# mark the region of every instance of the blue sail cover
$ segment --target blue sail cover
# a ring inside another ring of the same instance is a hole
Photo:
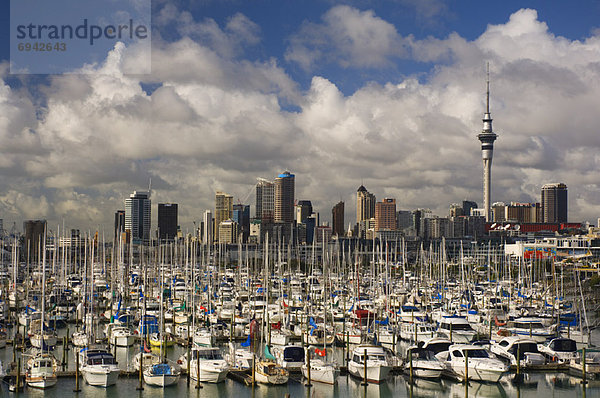
[[[170,375],[172,374],[171,369],[171,367],[167,364],[156,364],[152,366],[152,374],[155,375]]]

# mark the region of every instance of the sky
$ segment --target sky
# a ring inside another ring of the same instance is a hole
[[[8,1],[0,5],[0,215],[7,230],[15,221],[20,231],[23,219],[44,218],[54,227],[112,231],[115,211],[124,208],[124,199],[134,190],[145,190],[152,180],[153,223],[156,227],[156,207],[159,202],[178,202],[181,230],[190,231],[206,209],[213,209],[215,190],[234,194],[234,202],[251,203],[254,216],[254,185],[258,177],[273,179],[285,169],[296,174],[296,199],[310,199],[323,220],[331,219],[331,209],[339,200],[345,201],[346,225],[355,222],[355,191],[362,184],[379,199],[395,197],[399,209],[431,208],[438,216],[447,216],[449,205],[467,199],[482,203],[482,164],[479,140],[485,108],[486,64],[490,65],[491,111],[496,140],[492,170],[492,202],[539,202],[542,184],[563,181],[569,189],[569,221],[596,221],[600,216],[598,111],[600,107],[600,1],[517,1],[485,2],[470,0],[321,1],[153,0],[151,74],[136,75],[123,73],[148,55],[133,46],[115,45],[89,74],[33,75],[10,74]]]

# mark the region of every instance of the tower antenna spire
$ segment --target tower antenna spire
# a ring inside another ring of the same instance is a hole
[[[487,70],[486,89],[486,113],[490,114],[489,101],[490,94],[490,90],[489,67],[489,60],[487,63]]]

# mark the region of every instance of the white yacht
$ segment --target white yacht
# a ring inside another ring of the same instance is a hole
[[[192,358],[190,364],[190,378],[195,381],[200,380],[200,382],[218,383],[224,381],[230,368],[229,364],[224,359],[218,347],[194,347],[191,353]],[[187,365],[187,354],[184,354],[185,361]]]
[[[509,371],[509,366],[482,346],[474,345],[451,345],[448,350],[448,355],[446,359],[446,364],[461,380],[465,380],[465,357],[467,362],[467,371],[469,380],[497,383],[502,376]]]
[[[445,316],[440,319],[440,321],[437,333],[439,337],[447,338],[454,343],[470,343],[475,337],[477,333],[468,322],[466,318],[458,316]]]
[[[81,372],[84,379],[89,385],[104,387],[107,387],[115,384],[120,373],[120,370],[114,356],[110,353],[104,350],[86,350],[84,355],[85,359],[81,367]]]
[[[569,363],[571,359],[575,358],[577,353],[577,345],[575,340],[566,338],[556,338],[551,340],[546,344],[538,344],[538,348],[540,352],[547,355],[552,360],[562,363]]]
[[[25,377],[27,385],[34,388],[45,389],[56,385],[57,381],[57,377],[56,373],[57,367],[57,362],[53,355],[49,353],[39,353],[28,360],[26,373]]]
[[[507,329],[509,331],[514,335],[522,337],[528,337],[534,340],[538,343],[543,343],[555,336],[555,331],[551,328],[544,326],[542,318],[530,317],[522,317],[508,322]]]
[[[517,336],[509,336],[504,338],[497,343],[491,346],[491,351],[503,359],[503,360],[512,365],[516,365],[518,360],[520,360],[521,366],[540,365],[545,364],[545,357],[539,352],[537,343],[534,339],[524,338]]]
[[[366,366],[366,378],[368,382],[376,383],[380,383],[385,380],[391,371],[392,367],[387,360],[386,354],[383,348],[378,346],[362,344],[354,348],[350,361],[348,363],[348,372],[352,375],[361,379],[364,379],[365,375],[365,364]]]
[[[170,386],[175,384],[179,381],[181,370],[178,366],[167,363],[161,363],[149,366],[144,369],[143,374],[144,382],[149,385],[160,387],[165,387]]]
[[[433,351],[419,347],[412,346],[407,351],[407,359],[404,365],[405,372],[410,374],[411,368],[413,377],[426,379],[439,380],[445,368],[444,364],[436,357]]]
[[[340,370],[335,363],[325,361],[324,359],[316,358],[310,360],[310,371],[311,381],[328,384],[335,384],[340,374]],[[302,369],[302,373],[305,378],[308,378],[308,373],[309,367],[307,364],[303,364],[301,368]]]

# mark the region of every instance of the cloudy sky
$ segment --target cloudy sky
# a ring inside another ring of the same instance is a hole
[[[152,8],[152,74],[131,76],[122,72],[142,58],[139,49],[117,45],[90,74],[54,75],[10,75],[7,12],[0,10],[0,213],[6,227],[30,218],[47,218],[52,225],[111,231],[114,211],[124,207],[123,200],[135,189],[145,189],[152,178],[154,219],[158,202],[179,202],[181,228],[189,231],[205,209],[214,208],[214,191],[225,190],[238,200],[254,205],[254,185],[257,177],[273,178],[286,168],[296,174],[296,198],[310,199],[325,221],[331,218],[331,207],[340,200],[346,201],[346,225],[355,221],[355,191],[362,183],[379,198],[396,197],[399,209],[430,208],[438,215],[447,216],[449,204],[467,199],[482,203],[482,161],[478,139],[485,107],[485,64],[490,63],[491,109],[497,139],[492,172],[492,201],[539,201],[541,184],[562,181],[569,187],[569,217],[572,222],[600,218],[599,174],[600,150],[600,2],[510,1],[497,2],[420,0],[372,1],[332,1],[154,0]]]

